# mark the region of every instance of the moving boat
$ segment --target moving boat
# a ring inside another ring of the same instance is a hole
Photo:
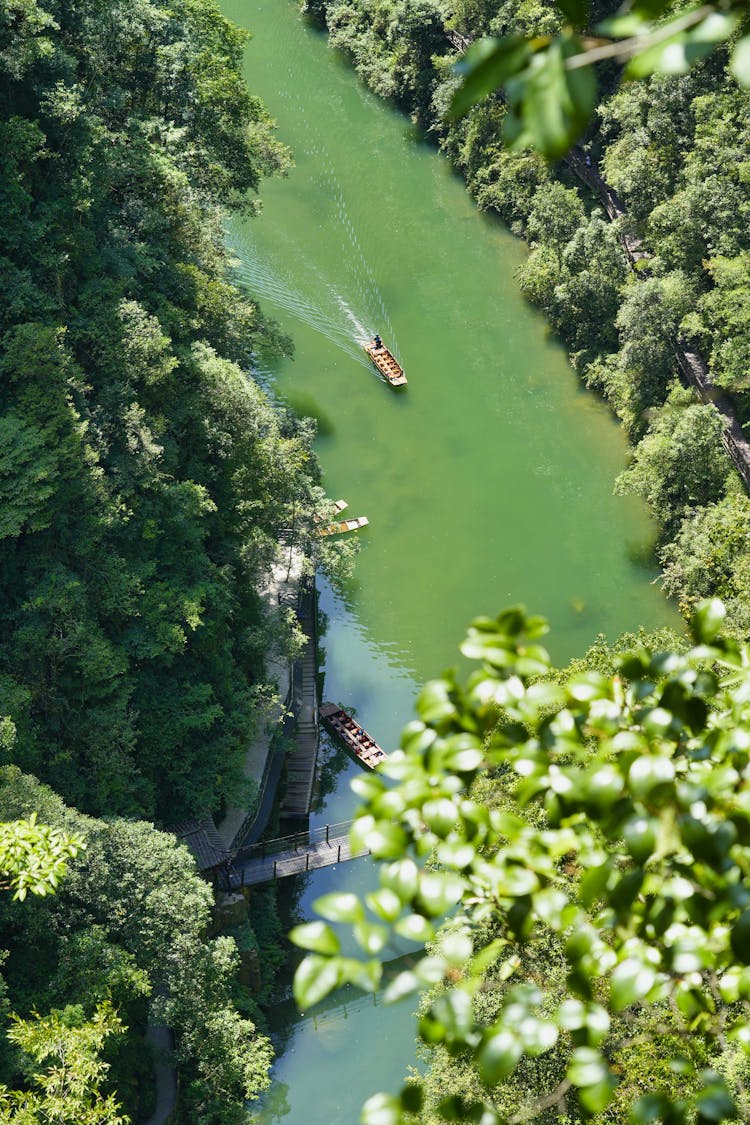
[[[401,366],[390,351],[382,342],[378,335],[374,339],[364,344],[364,348],[377,368],[391,386],[398,387],[406,385],[407,379]]]
[[[348,713],[335,704],[327,703],[320,707],[320,717],[326,727],[334,734],[339,737],[349,751],[362,765],[371,770],[387,758],[387,754]]]

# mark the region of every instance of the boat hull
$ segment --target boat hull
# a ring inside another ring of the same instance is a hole
[[[339,738],[353,757],[365,768],[373,770],[387,758],[387,754],[347,712],[333,704],[322,704],[319,712],[321,720],[328,730]]]
[[[375,347],[374,341],[364,344],[364,349],[378,370],[392,387],[398,387],[406,385],[407,379],[401,366],[386,346]]]

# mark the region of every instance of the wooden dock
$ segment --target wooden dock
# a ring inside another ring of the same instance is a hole
[[[311,846],[304,850],[293,850],[264,858],[259,855],[232,866],[229,878],[229,885],[231,889],[260,884],[304,873],[365,856],[369,851],[363,850],[352,853],[348,835],[341,837],[334,837],[329,842]]]
[[[280,809],[281,816],[287,818],[303,818],[309,816],[316,772],[319,740],[318,735],[316,668],[316,605],[314,583],[300,598],[299,621],[306,638],[304,649],[295,666],[293,682],[293,708],[296,719],[294,744],[286,759],[287,774],[286,789]]]

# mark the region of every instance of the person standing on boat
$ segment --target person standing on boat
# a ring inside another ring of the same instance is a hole
[[[382,348],[382,340],[379,334],[376,333],[374,337],[374,345],[376,349]]]

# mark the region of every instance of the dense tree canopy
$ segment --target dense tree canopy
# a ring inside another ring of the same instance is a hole
[[[136,1116],[151,1074],[151,1061],[142,1039],[149,1000],[155,1017],[163,1019],[174,1031],[182,1076],[184,1111],[190,1120],[221,1123],[245,1120],[242,1103],[266,1086],[271,1044],[232,1005],[232,987],[238,964],[237,948],[230,938],[205,939],[211,924],[212,890],[197,874],[188,849],[144,821],[98,821],[69,808],[49,789],[13,767],[3,767],[0,777],[0,820],[23,819],[33,810],[50,828],[85,837],[86,848],[68,862],[68,872],[54,895],[28,897],[24,902],[0,901],[0,931],[8,951],[2,971],[5,985],[4,1009],[15,1013],[10,1040],[21,1052],[5,1047],[0,1052],[0,1081],[23,1091],[7,1096],[8,1107],[23,1105],[23,1098],[51,1097],[49,1085],[56,1073],[63,1100],[77,1087],[82,1104],[95,1111],[113,1095],[127,1113]],[[24,1078],[33,1071],[30,1060],[49,1067],[57,1050],[58,1024],[71,1039],[70,1051],[59,1056],[63,1071],[43,1070],[42,1093],[26,1090]],[[63,1120],[77,1121],[75,1100]],[[81,1067],[72,1062],[80,1051]],[[91,1120],[111,1121],[106,1115]]]
[[[220,215],[228,209],[252,210],[260,176],[284,169],[288,160],[259,101],[246,91],[239,67],[245,35],[224,20],[211,0],[87,0],[79,5],[31,0],[5,6],[0,14],[0,41],[5,73],[0,99],[4,160],[0,180],[0,406],[0,578],[4,593],[0,617],[0,712],[11,715],[19,733],[13,757],[87,811],[145,814],[173,823],[196,809],[212,809],[239,781],[239,762],[254,725],[254,694],[263,678],[265,627],[257,591],[292,503],[315,484],[307,431],[276,415],[248,376],[254,347],[286,345],[226,277]]]

